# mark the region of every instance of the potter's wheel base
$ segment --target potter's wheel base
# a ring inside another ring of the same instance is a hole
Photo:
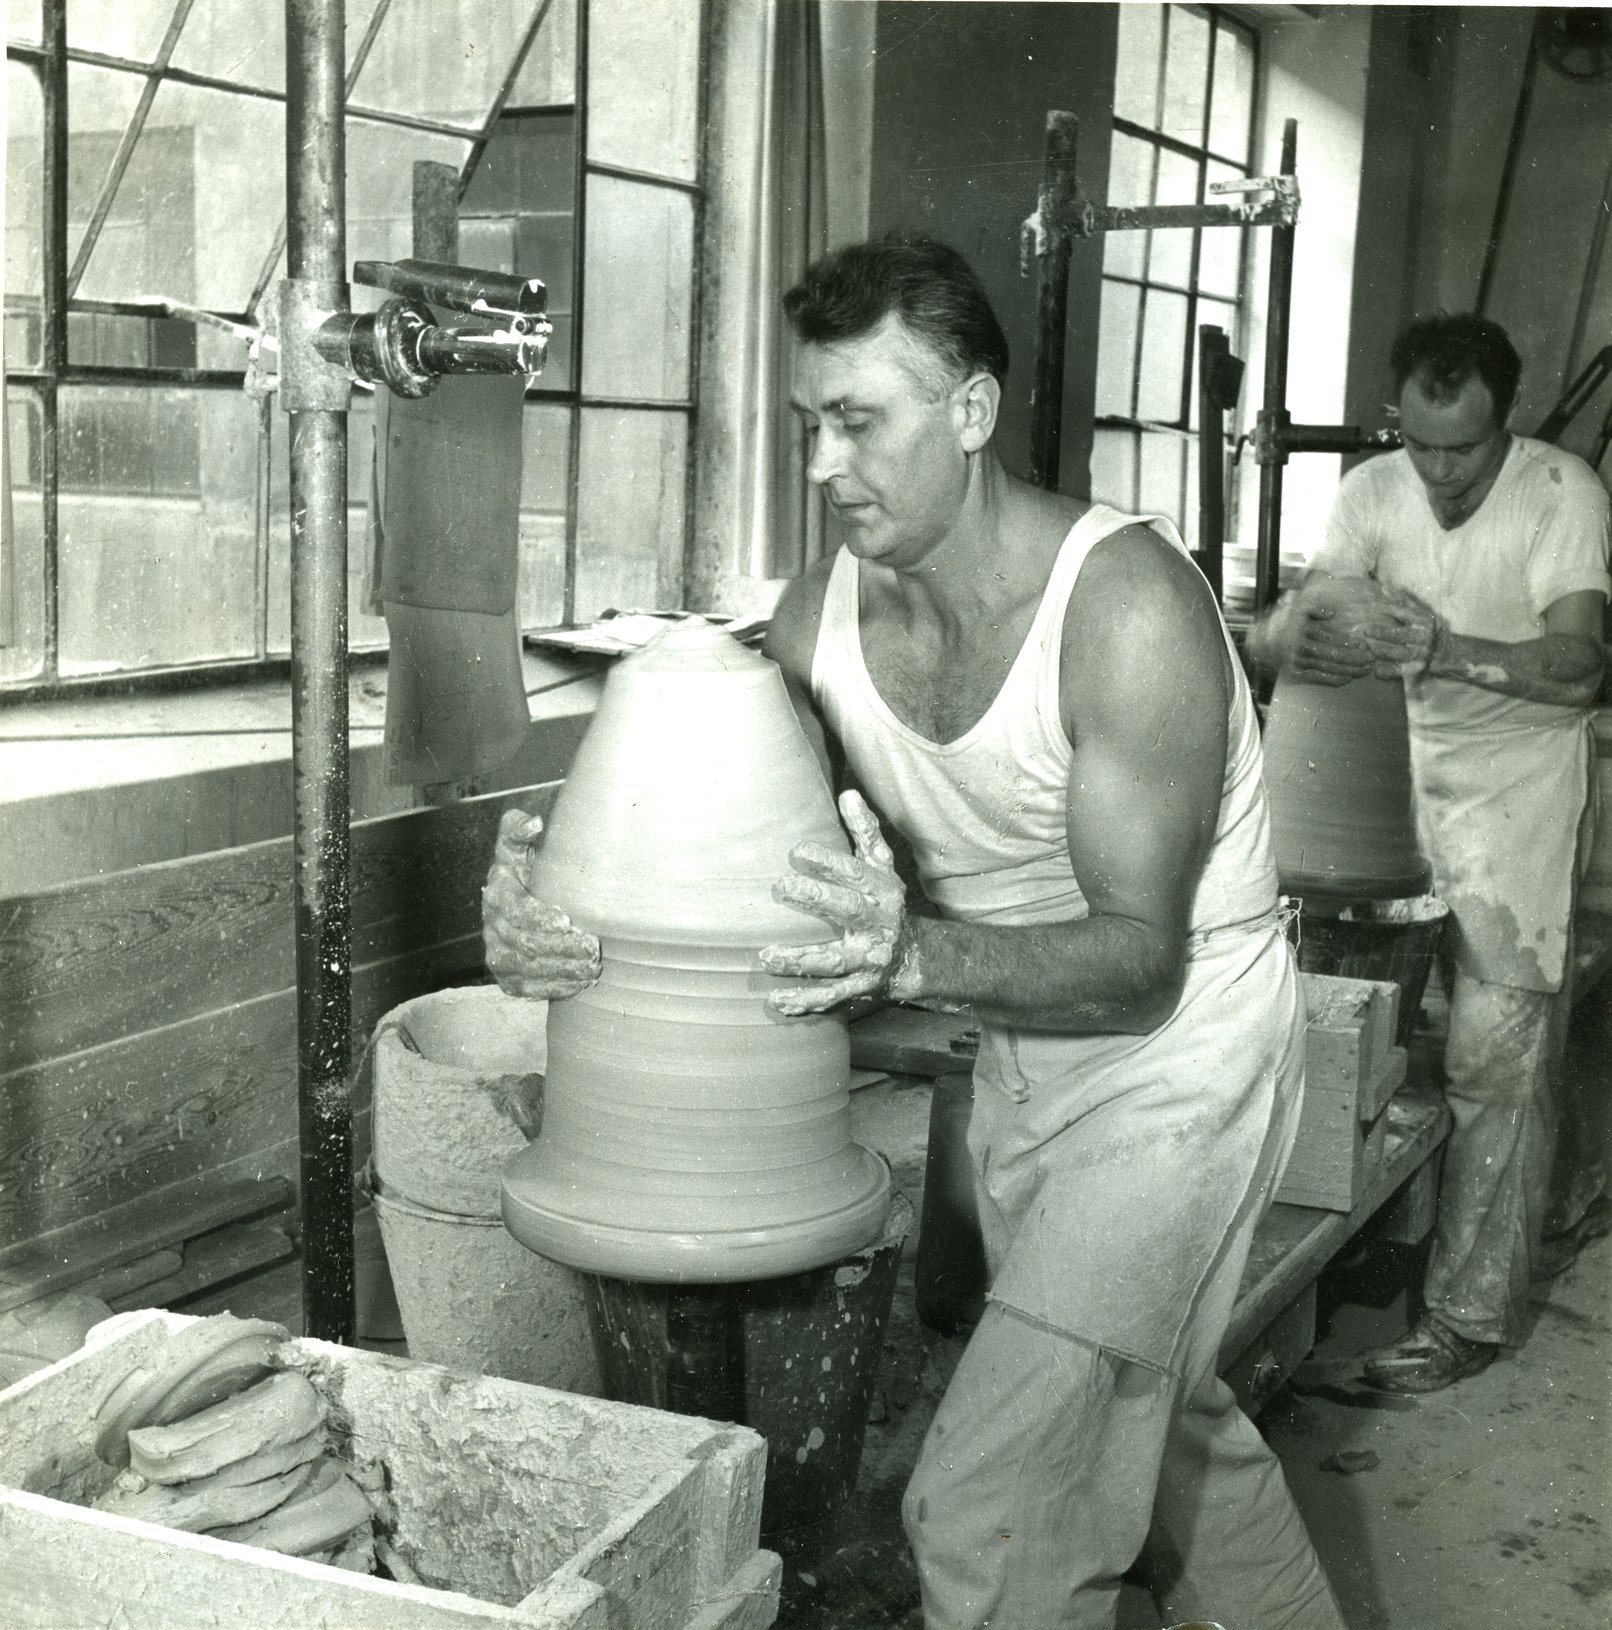
[[[584,1272],[655,1283],[718,1284],[768,1279],[815,1268],[865,1247],[877,1239],[887,1220],[891,1201],[890,1171],[882,1159],[858,1145],[850,1146],[855,1157],[849,1183],[841,1183],[829,1209],[746,1227],[734,1227],[728,1220],[700,1227],[697,1213],[710,1205],[702,1196],[689,1201],[675,1226],[627,1226],[616,1220],[626,1205],[613,1205],[611,1192],[548,1179],[540,1172],[526,1172],[514,1186],[506,1179],[501,1201],[507,1230],[531,1251]],[[719,1208],[732,1218],[732,1204]]]

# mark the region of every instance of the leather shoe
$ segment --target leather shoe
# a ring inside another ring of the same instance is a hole
[[[1396,1344],[1376,1350],[1364,1359],[1361,1372],[1368,1383],[1384,1391],[1417,1393],[1437,1391],[1487,1368],[1500,1351],[1497,1344],[1468,1340],[1432,1316],[1425,1316]]]
[[[1603,1194],[1592,1201],[1578,1221],[1569,1228],[1546,1236],[1542,1240],[1534,1271],[1535,1277],[1541,1279],[1554,1279],[1571,1266],[1584,1247],[1612,1232],[1612,1199]]]

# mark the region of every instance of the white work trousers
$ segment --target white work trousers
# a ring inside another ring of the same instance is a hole
[[[1605,1185],[1605,1174],[1595,1153],[1583,1091],[1593,1083],[1562,1080],[1562,1060],[1571,1000],[1570,987],[1551,994],[1480,982],[1457,968],[1452,974],[1445,1091],[1454,1122],[1444,1153],[1436,1226],[1424,1291],[1426,1307],[1467,1339],[1515,1346],[1523,1343],[1531,1322],[1529,1308],[1533,1266],[1543,1235],[1571,1228]]]
[[[1242,1277],[1254,1215],[1234,1227],[1201,1294],[1178,1377],[1144,1367],[991,1301],[940,1404],[903,1502],[903,1521],[920,1571],[926,1630],[1113,1630],[1122,1578],[1140,1557],[1164,1623],[1203,1619],[1237,1630],[1343,1630],[1343,1619],[1273,1454],[1216,1373],[1217,1351]]]

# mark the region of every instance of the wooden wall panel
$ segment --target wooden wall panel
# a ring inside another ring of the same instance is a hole
[[[0,1075],[287,988],[295,981],[292,848],[287,838],[134,869],[0,902]],[[559,782],[356,823],[352,830],[353,961],[356,965],[478,930],[480,893],[500,815],[507,806],[547,811]]]
[[[291,845],[277,840],[103,877],[0,903],[0,1249],[62,1229],[210,1171],[242,1168],[297,1137],[297,1082]],[[358,823],[353,830],[354,953],[352,1040],[355,1079],[367,1079],[366,1045],[378,1019],[398,1003],[445,985],[472,982],[483,975],[478,902],[500,815],[509,806],[547,811],[558,783]]]

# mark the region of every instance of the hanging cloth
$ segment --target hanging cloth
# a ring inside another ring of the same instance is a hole
[[[384,758],[387,782],[425,784],[464,780],[488,772],[520,749],[529,721],[521,661],[517,600],[524,380],[520,377],[448,376],[426,397],[412,401],[377,392],[372,536],[373,576],[390,634]]]

